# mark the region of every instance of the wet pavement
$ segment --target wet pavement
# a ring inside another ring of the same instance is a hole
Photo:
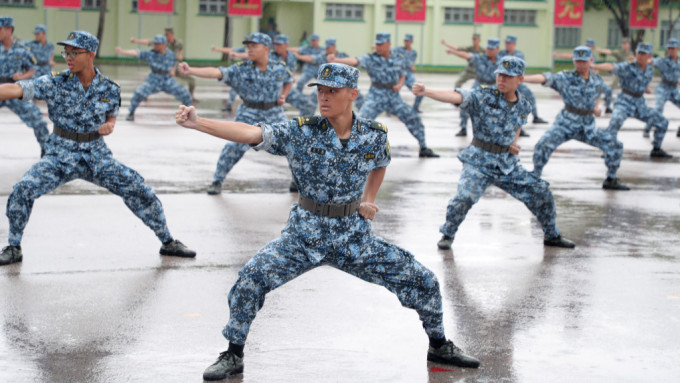
[[[676,157],[664,162],[649,159],[650,140],[642,138],[643,123],[628,119],[619,135],[625,151],[618,177],[633,188],[625,193],[600,189],[606,170],[598,150],[573,140],[555,151],[543,173],[556,198],[559,230],[578,245],[575,250],[544,248],[539,223],[521,203],[492,186],[463,222],[451,251],[439,251],[436,246],[448,199],[453,198],[462,166],[455,156],[471,139],[456,137],[458,114],[452,106],[425,99],[422,106],[428,144],[443,158],[419,160],[417,143],[397,119],[383,114],[377,119],[387,124],[394,157],[376,202],[382,208],[372,226],[375,233],[413,252],[441,280],[447,335],[483,364],[477,371],[426,363],[427,340],[415,312],[404,308],[390,292],[330,268],[316,269],[270,293],[254,324],[246,346],[245,373],[228,382],[669,382],[680,376],[677,360],[680,349],[680,139],[674,136],[680,120],[680,110],[667,103],[666,114],[671,123],[663,148]],[[173,116],[177,103],[165,94],[154,95],[139,107],[135,123],[123,121],[132,92],[149,70],[142,67],[106,67],[103,71],[123,86],[123,107],[116,131],[105,139],[118,160],[140,172],[160,196],[173,235],[199,252],[196,259],[175,259],[158,256],[159,242],[116,196],[83,181],[72,182],[37,200],[23,240],[24,262],[0,268],[0,382],[199,382],[203,371],[227,345],[220,332],[229,317],[226,296],[241,266],[264,244],[278,236],[298,195],[287,192],[290,174],[284,158],[249,151],[228,176],[222,196],[206,195],[223,141],[175,126]],[[0,205],[5,207],[8,193],[40,153],[32,133],[7,107],[0,110]],[[212,118],[231,118],[220,110],[227,88],[215,81],[198,80],[199,114]],[[539,102],[541,117],[552,121],[563,104],[553,90],[531,85]],[[530,137],[520,139],[522,163],[530,170],[533,147],[548,126],[529,124]],[[418,76],[429,86],[450,88],[456,79],[452,75],[426,74]],[[9,223],[0,218],[0,237],[4,243]],[[598,118],[598,127],[606,128],[609,118]],[[365,90],[369,85],[364,74],[360,86]],[[404,99],[412,103],[413,96],[403,90]]]

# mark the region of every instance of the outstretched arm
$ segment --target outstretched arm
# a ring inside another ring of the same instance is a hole
[[[368,174],[361,201],[359,210],[359,214],[366,219],[373,220],[376,214],[379,210],[379,208],[374,202],[385,175],[386,168],[379,168],[373,170]]]
[[[147,39],[137,39],[133,37],[131,37],[130,40],[130,42],[134,44],[145,45],[151,45],[151,40]]]
[[[426,89],[425,85],[421,83],[415,83],[412,88],[413,94],[417,96],[423,96],[428,97],[441,102],[445,102],[455,104],[457,105],[463,103],[463,98],[461,94],[457,92],[448,90],[438,90]]]
[[[223,139],[235,142],[250,144],[260,144],[263,140],[261,127],[244,123],[231,121],[217,121],[198,117],[194,107],[181,105],[175,115],[177,124],[186,128],[197,130]]]
[[[131,57],[139,57],[139,51],[134,49],[132,50],[126,50],[121,48],[117,46],[116,48],[115,46],[115,52],[118,54]]]
[[[193,67],[189,66],[186,62],[181,62],[178,66],[180,73],[185,76],[190,75],[204,78],[221,79],[223,77],[222,73],[218,68],[212,67]]]
[[[457,56],[466,60],[470,60],[472,56],[471,55],[469,52],[466,52],[461,50],[450,48],[445,51],[449,54],[452,54]]]
[[[561,53],[553,52],[553,56],[554,58],[563,59],[572,59],[572,54],[568,53]]]
[[[614,69],[614,64],[612,63],[603,63],[595,64],[591,63],[591,68],[595,70],[601,70],[607,72],[612,72]]]
[[[353,66],[358,66],[359,64],[359,60],[355,57],[338,58],[333,54],[329,54],[327,57],[327,61],[330,63],[339,63],[348,65]]]
[[[224,53],[225,54],[229,54],[233,52],[233,48],[229,47],[217,47],[213,45],[212,47],[211,45],[211,51],[216,52]]]
[[[304,62],[311,63],[313,62],[313,57],[310,55],[302,55],[297,52],[293,52],[297,59]]]
[[[23,88],[17,84],[9,83],[0,85],[0,101],[3,101],[11,99],[17,99],[23,97]]]
[[[443,38],[441,41],[441,44],[445,46],[449,49],[458,50],[458,47],[454,45],[447,43]]]
[[[613,50],[610,49],[598,48],[597,47],[596,51],[601,54],[610,55],[613,53]]]
[[[534,74],[532,75],[528,75],[524,76],[524,82],[529,83],[540,84],[544,84],[547,80],[544,74]]]

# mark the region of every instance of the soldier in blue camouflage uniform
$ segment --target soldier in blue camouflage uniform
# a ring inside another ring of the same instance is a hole
[[[518,90],[530,104],[532,109],[533,119],[532,123],[537,124],[545,124],[547,121],[539,117],[535,97],[532,91],[522,82],[518,88]],[[525,56],[523,52],[515,49],[516,47],[517,37],[513,35],[508,35],[505,40],[505,49],[499,51],[497,58],[499,60],[506,56],[513,56],[525,60]],[[521,136],[529,136],[525,132],[521,131]]]
[[[13,36],[14,26],[12,17],[8,17],[0,16],[0,84],[5,83],[13,83],[17,81],[31,78],[35,74],[36,62],[35,58],[26,47],[14,40]],[[45,143],[49,134],[46,121],[42,117],[40,110],[35,104],[14,99],[10,99],[5,101],[0,101],[0,108],[6,106],[20,117],[21,120],[34,130],[34,134],[41,148],[41,155],[44,154],[45,147]]]
[[[247,55],[245,47],[238,47],[234,48],[228,47],[219,48],[214,46],[210,49],[213,51],[224,53],[228,55],[230,60],[239,59],[247,59]],[[233,111],[232,107],[234,102],[238,96],[238,92],[232,87],[229,91],[229,97],[227,101],[226,99],[225,105],[222,111],[229,112]],[[193,78],[190,75],[189,78]]]
[[[297,81],[296,89],[303,94],[304,85],[312,79],[316,79],[319,67],[320,64],[311,63],[307,63],[303,65],[301,77]],[[292,51],[304,55],[320,55],[324,53],[325,49],[319,46],[320,35],[316,34],[313,34],[310,39],[310,44],[302,47],[290,49]],[[312,97],[314,97],[313,93]]]
[[[649,156],[656,158],[669,158],[673,156],[660,149],[668,127],[668,120],[664,118],[661,112],[648,106],[643,96],[647,90],[655,71],[649,63],[653,49],[652,44],[641,42],[636,49],[636,59],[633,63],[623,62],[614,64],[610,63],[592,64],[593,69],[612,72],[619,77],[622,90],[621,94],[617,97],[608,130],[616,137],[620,128],[628,117],[634,117],[647,123],[654,127],[653,148]]]
[[[285,62],[290,72],[294,74],[297,69],[298,61],[295,54],[291,51],[288,50],[289,44],[289,39],[287,35],[279,34],[274,37],[274,51],[270,53],[271,59],[275,61]],[[297,88],[293,87],[287,97],[285,102],[289,103],[299,110],[302,115],[309,115],[313,114],[316,107],[315,98],[311,99],[304,95]]]
[[[161,202],[139,174],[114,159],[102,136],[112,133],[120,105],[120,87],[96,70],[93,62],[98,45],[96,37],[85,31],[74,31],[69,34],[67,40],[57,43],[65,47],[66,63],[69,69],[57,74],[0,86],[0,99],[20,98],[24,101],[41,98],[47,102],[49,116],[54,124],[54,130],[47,142],[45,156],[28,170],[14,188],[8,199],[6,213],[9,220],[9,246],[5,247],[0,255],[0,266],[22,261],[21,240],[35,200],[71,180],[82,179],[96,184],[123,198],[127,207],[152,230],[163,244],[160,250],[160,254],[184,257],[193,257],[197,254],[172,237],[167,227]]]
[[[404,46],[395,48],[394,51],[398,54],[404,55],[404,64],[406,71],[405,84],[409,90],[412,89],[412,85],[416,82],[413,72],[415,71],[415,66],[418,54],[416,50],[412,49],[414,38],[413,34],[406,34],[404,38]],[[420,106],[423,98],[416,96],[414,102],[413,107],[416,112],[421,113]]]
[[[534,166],[533,173],[539,178],[552,153],[559,145],[572,139],[577,140],[598,148],[604,152],[607,175],[602,187],[611,190],[630,190],[627,186],[620,183],[616,176],[622,158],[623,146],[609,131],[598,128],[595,123],[595,116],[601,116],[602,110],[597,106],[603,80],[589,67],[593,57],[591,49],[585,46],[579,46],[574,49],[573,56],[574,70],[525,76],[524,82],[540,83],[559,92],[565,104],[564,108],[557,117],[553,126],[543,135],[535,146],[533,160]]]
[[[176,116],[177,123],[221,138],[253,145],[255,149],[286,157],[300,187],[299,201],[291,210],[288,223],[281,236],[264,246],[239,272],[239,277],[229,294],[230,318],[222,333],[229,341],[229,348],[203,373],[204,380],[217,380],[243,372],[243,352],[250,326],[264,303],[266,294],[302,274],[320,266],[331,266],[369,282],[381,285],[397,295],[402,305],[417,311],[430,341],[428,360],[465,367],[479,367],[479,361],[466,355],[450,341],[446,340],[442,312],[441,294],[436,276],[416,260],[414,255],[371,233],[371,223],[379,209],[374,201],[390,160],[390,152],[386,129],[382,124],[355,116],[352,110],[352,102],[357,96],[358,69],[332,62],[321,66],[317,81],[311,84],[318,87],[321,116],[300,117],[288,122],[276,124],[261,123],[257,126],[206,120],[197,116],[194,107],[181,107]]]
[[[425,158],[435,158],[440,156],[427,147],[425,139],[425,128],[421,119],[413,108],[405,104],[399,93],[405,79],[405,70],[402,56],[391,51],[390,33],[378,33],[374,42],[377,51],[359,57],[337,58],[333,55],[328,56],[328,61],[366,68],[371,81],[371,85],[365,102],[358,114],[361,118],[373,119],[384,110],[397,116],[405,124],[409,131],[417,140],[420,148],[418,157]]]
[[[469,90],[456,89],[455,91],[426,89],[422,84],[414,84],[414,94],[430,97],[436,100],[460,105],[461,109],[468,110],[472,119],[474,137],[470,146],[463,150],[458,157],[464,164],[455,198],[449,201],[446,217],[446,223],[439,228],[443,235],[438,244],[439,249],[450,249],[455,235],[470,208],[476,203],[490,185],[495,185],[524,203],[537,218],[544,232],[544,245],[568,248],[575,247],[574,243],[562,237],[556,225],[556,212],[554,200],[548,182],[525,170],[519,163],[518,153],[520,148],[517,144],[520,126],[526,122],[530,106],[517,89],[523,78],[525,62],[517,57],[507,56],[499,60],[496,72],[496,86],[484,86]]]
[[[146,61],[152,71],[147,77],[145,83],[135,90],[130,102],[129,113],[125,120],[134,121],[134,113],[139,104],[149,96],[162,91],[172,95],[176,98],[184,105],[193,105],[193,99],[189,91],[178,83],[175,78],[175,71],[177,63],[176,54],[166,47],[167,41],[166,37],[159,34],[154,37],[153,42],[154,48],[151,50],[126,50],[116,47],[116,53],[131,57],[137,57],[141,60]]]
[[[46,25],[37,25],[34,30],[35,40],[25,43],[25,44],[34,56],[37,62],[36,65],[36,72],[34,76],[36,78],[41,76],[50,74],[52,68],[55,64],[53,60],[54,54],[54,45],[46,39]]]
[[[680,93],[678,90],[678,81],[680,78],[680,63],[678,60],[678,53],[679,43],[677,39],[671,38],[666,42],[667,54],[666,58],[657,57],[652,59],[652,66],[658,70],[661,76],[661,83],[655,88],[656,108],[659,112],[663,113],[664,105],[668,100],[680,108]],[[648,137],[652,126],[648,123],[645,128],[644,137]],[[680,127],[676,135],[680,138]]]
[[[185,74],[206,78],[213,78],[225,83],[237,91],[243,102],[238,108],[235,117],[235,121],[253,124],[258,122],[275,123],[287,121],[282,107],[292,86],[293,76],[284,62],[272,60],[268,50],[271,45],[271,39],[268,35],[261,33],[252,33],[247,35],[243,43],[247,48],[249,60],[242,61],[228,67],[211,67],[193,68],[185,63],[180,63],[180,71]],[[213,181],[206,193],[213,195],[220,194],[222,189],[222,184],[227,174],[232,168],[243,156],[250,147],[246,144],[235,142],[229,142],[224,147],[219,158]],[[290,186],[291,191],[295,191],[295,179]]]
[[[315,55],[303,55],[298,52],[294,54],[298,60],[307,63],[312,63],[318,65],[324,64],[328,62],[327,59],[328,55],[333,55],[337,58],[345,58],[350,57],[347,53],[337,50],[337,42],[335,38],[329,38],[325,40],[325,51],[323,54]],[[362,93],[358,90],[358,96],[354,103],[355,107],[360,110],[364,103],[365,99]],[[314,90],[312,100],[314,106],[318,105],[318,101],[316,97],[316,92]]]

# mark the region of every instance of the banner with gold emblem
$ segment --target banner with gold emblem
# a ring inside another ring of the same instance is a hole
[[[659,0],[631,0],[630,8],[629,23],[630,28],[658,28],[658,20]]]
[[[581,27],[582,25],[584,8],[584,0],[556,0],[554,18],[554,26],[559,27]]]
[[[228,14],[231,16],[249,16],[262,17],[262,0],[228,0]]]
[[[503,24],[504,18],[504,0],[475,0],[474,23],[479,24]]]
[[[44,8],[54,8],[75,9],[81,9],[81,0],[44,0]]]
[[[141,12],[164,13],[174,13],[173,0],[138,0],[138,11]]]
[[[397,0],[395,8],[395,21],[400,22],[425,22],[426,18],[426,0]]]

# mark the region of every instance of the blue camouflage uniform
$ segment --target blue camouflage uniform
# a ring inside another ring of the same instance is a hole
[[[604,99],[605,107],[608,111],[610,109],[613,98],[613,92],[611,87],[605,83],[602,87],[601,93],[599,93],[604,95]],[[594,47],[595,49],[595,41],[592,39],[587,39],[585,45],[587,47],[592,50],[593,56],[593,64],[597,63],[595,52]]]
[[[622,89],[621,94],[617,97],[608,130],[616,137],[620,128],[628,117],[634,117],[647,123],[654,127],[654,136],[652,144],[655,150],[660,150],[664,138],[668,127],[668,120],[663,116],[661,112],[648,106],[643,96],[652,79],[654,72],[652,65],[647,65],[644,70],[635,62],[631,63],[625,62],[614,64],[614,68],[613,73],[619,77]],[[651,53],[652,49],[651,44],[645,43],[638,43],[637,52]]]
[[[495,72],[499,58],[497,54],[495,61],[493,61],[485,54],[478,54],[470,53],[469,63],[475,69],[476,77],[475,81],[473,84],[472,89],[477,89],[481,87],[481,85],[495,85],[496,81],[496,77]],[[462,108],[460,110],[460,129],[466,129],[469,116],[466,110]],[[495,38],[490,38],[487,42],[487,49],[494,49],[498,47],[499,40]]]
[[[445,224],[440,227],[440,232],[445,236],[453,238],[469,210],[479,199],[490,185],[494,185],[507,192],[525,204],[540,222],[546,239],[559,237],[560,233],[556,226],[556,213],[554,200],[548,183],[522,167],[517,156],[507,151],[507,147],[513,143],[519,128],[525,123],[531,107],[521,94],[517,92],[518,101],[513,105],[507,102],[504,95],[494,86],[483,86],[469,90],[456,89],[464,98],[459,108],[468,111],[472,119],[474,137],[473,144],[462,150],[458,157],[463,164],[463,168],[457,190],[457,194],[448,204]],[[525,65],[523,60],[513,57],[505,57],[499,61],[498,72],[513,76],[523,74]],[[505,150],[497,153],[486,150],[501,149]],[[485,149],[476,145],[493,147]]]
[[[51,71],[50,60],[54,52],[54,44],[48,41],[47,40],[45,45],[36,40],[37,41],[31,41],[24,43],[34,56],[36,60],[36,74],[32,77],[36,78],[41,76],[50,74]],[[47,28],[43,25],[39,25],[35,27],[34,33],[45,33]]]
[[[231,88],[229,94],[229,98],[228,107],[232,107],[231,106],[238,96],[238,95],[237,91],[233,88]],[[243,47],[237,47],[239,48],[234,48],[233,52],[240,53],[245,53],[246,49]]]
[[[144,179],[135,171],[125,166],[113,158],[112,153],[98,133],[98,128],[110,117],[117,117],[120,105],[120,89],[118,85],[104,76],[95,68],[96,74],[87,90],[83,88],[78,76],[67,70],[57,74],[19,82],[23,90],[23,100],[39,99],[46,100],[50,119],[54,124],[55,132],[47,139],[45,156],[28,170],[14,187],[8,199],[6,213],[10,223],[9,245],[19,246],[35,200],[41,196],[52,191],[62,184],[75,179],[83,179],[105,188],[122,198],[131,211],[152,229],[161,242],[169,242],[172,237],[167,227],[162,205],[152,189],[144,183]],[[86,49],[91,52],[96,51],[98,44],[96,38],[87,32],[76,31],[69,34],[68,40],[58,43]]]
[[[404,58],[404,66],[406,70],[406,73],[404,85],[411,91],[413,84],[417,83],[412,69],[416,62],[418,54],[416,50],[412,49],[408,51],[405,46],[403,47],[398,47],[394,49],[396,54],[401,54]],[[414,101],[413,108],[418,111],[423,98],[423,96],[416,96]],[[412,34],[406,34],[404,40],[413,42],[414,38]]]
[[[540,139],[534,148],[533,162],[535,175],[540,177],[543,169],[553,151],[564,142],[574,139],[598,148],[604,152],[608,178],[616,178],[616,174],[620,164],[624,146],[609,131],[596,127],[595,118],[592,112],[601,93],[601,87],[604,81],[591,69],[589,79],[583,79],[576,70],[554,73],[544,73],[546,81],[543,85],[557,91],[561,96],[566,106],[558,115],[553,125]],[[589,61],[592,56],[590,49],[584,46],[578,46],[574,51],[573,60]]]
[[[287,96],[286,102],[292,105],[299,110],[302,115],[309,115],[313,114],[317,104],[311,100],[305,96],[293,86]],[[295,73],[297,69],[298,61],[295,55],[289,51],[287,53],[285,59],[273,50],[270,53],[270,59],[276,62],[283,62],[291,73]],[[288,36],[281,34],[274,36],[273,44],[288,44],[289,42]]]
[[[4,45],[0,43],[0,83],[11,83],[15,82],[11,77],[17,73],[23,73],[35,69],[36,59],[27,48],[15,40],[8,50]],[[16,114],[27,125],[34,130],[34,134],[42,150],[44,151],[46,141],[49,134],[46,121],[42,117],[40,110],[34,103],[23,101],[15,99],[0,101],[0,108],[6,106]],[[0,27],[9,26],[13,26],[13,17],[0,17]]]
[[[301,206],[303,198],[322,204],[346,205],[361,200],[367,177],[371,171],[386,167],[390,161],[390,151],[385,127],[378,123],[354,116],[350,138],[344,147],[328,120],[320,116],[303,117],[281,124],[261,124],[263,141],[255,149],[286,157],[299,184],[301,202],[292,206],[287,224],[280,237],[267,244],[240,270],[238,279],[229,293],[230,318],[222,333],[232,343],[244,345],[251,325],[258,311],[263,307],[266,294],[300,275],[319,266],[329,266],[346,272],[368,282],[380,285],[397,295],[402,305],[416,310],[429,337],[440,339],[445,337],[442,316],[441,294],[436,276],[416,260],[413,254],[371,233],[371,222],[355,211],[336,216],[309,211]],[[359,70],[340,64],[323,64],[320,71],[328,67],[333,68],[326,76],[320,75],[318,84],[333,87],[355,87]]]
[[[405,74],[403,56],[391,52],[390,56],[386,59],[375,52],[355,58],[359,61],[358,66],[366,69],[371,81],[371,85],[366,100],[358,113],[361,118],[374,119],[383,111],[389,111],[405,124],[409,131],[417,140],[421,150],[426,149],[425,128],[421,119],[413,108],[405,104],[399,93],[393,90],[392,86],[396,85]],[[376,39],[375,44],[389,43],[390,35],[386,33],[378,33]]]
[[[292,74],[284,63],[269,59],[267,65],[267,69],[263,72],[250,60],[245,60],[227,67],[218,67],[222,74],[222,78],[218,80],[232,87],[242,99],[243,103],[237,109],[234,120],[238,122],[253,124],[260,122],[274,123],[286,121],[286,117],[282,106],[276,105],[282,91],[282,87],[293,82]],[[248,144],[229,142],[224,147],[220,155],[214,177],[214,181],[222,183],[227,174],[242,157],[249,148]],[[252,42],[260,43],[270,46],[272,41],[266,34],[258,33],[250,33],[243,43]]]
[[[302,72],[300,77],[297,82],[296,87],[298,91],[303,92],[303,88],[306,83],[312,79],[316,79],[317,74],[319,69],[319,64],[309,63],[305,63],[302,68]],[[299,49],[298,53],[301,55],[319,55],[325,53],[325,48],[320,46],[318,48],[314,48],[311,44],[304,46]],[[319,40],[319,34],[313,34],[310,40]]]
[[[680,108],[680,93],[678,90],[678,81],[680,78],[680,63],[677,58],[674,60],[668,56],[663,58],[659,57],[653,58],[652,66],[657,69],[661,77],[661,81],[655,89],[655,106],[658,111],[662,113],[666,102],[670,101]],[[678,48],[679,44],[677,39],[671,38],[666,43],[666,48]],[[651,129],[651,124],[646,124],[645,131],[649,132]]]
[[[193,100],[189,91],[178,83],[174,77],[170,73],[177,63],[176,55],[171,50],[166,48],[166,52],[164,54],[154,50],[149,50],[139,51],[139,59],[147,62],[152,71],[147,77],[145,83],[135,90],[130,102],[129,111],[130,115],[134,115],[136,109],[141,102],[151,95],[162,91],[172,95],[176,98],[184,105],[189,106],[193,104]],[[167,39],[162,35],[156,35],[153,40],[153,44],[167,44]]]
[[[532,92],[526,84],[522,83],[518,86],[518,90],[523,96],[523,98],[529,102],[531,106],[531,110],[534,117],[538,117],[537,107],[535,97]],[[523,52],[516,50],[511,54],[506,50],[504,49],[499,51],[497,55],[497,61],[501,59],[506,56],[513,56],[525,60],[525,56]],[[506,37],[506,42],[516,42],[516,37],[511,35]]]

